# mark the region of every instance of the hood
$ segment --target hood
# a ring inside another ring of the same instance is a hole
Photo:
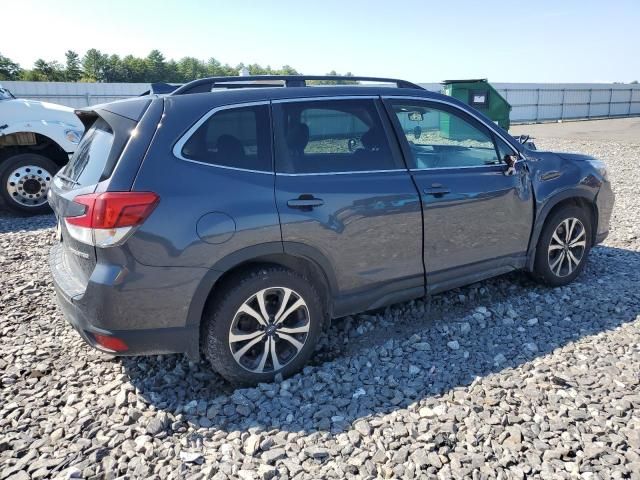
[[[73,109],[65,106],[46,102],[22,99],[9,99],[0,102],[0,122],[4,123],[8,122],[13,123],[36,122],[60,122],[76,126],[82,125],[75,114]]]
[[[593,157],[588,155],[573,153],[554,152],[556,155],[565,160],[574,161],[592,161],[597,160]]]

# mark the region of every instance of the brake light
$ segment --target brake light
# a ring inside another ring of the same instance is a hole
[[[99,247],[106,247],[120,245],[145,221],[154,209],[159,201],[158,195],[152,192],[104,192],[106,193],[80,195],[74,198],[74,202],[85,206],[85,210],[82,215],[64,218],[68,232],[75,239],[81,242]]]

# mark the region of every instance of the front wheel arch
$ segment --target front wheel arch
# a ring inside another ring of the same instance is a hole
[[[597,232],[598,218],[598,209],[595,201],[595,197],[588,196],[585,192],[571,190],[558,195],[553,201],[549,201],[543,208],[540,214],[536,216],[536,220],[530,241],[529,250],[527,254],[527,261],[526,270],[532,273],[534,266],[537,245],[541,234],[548,219],[559,210],[567,206],[576,206],[586,210],[589,214],[592,221],[591,241],[594,246]]]

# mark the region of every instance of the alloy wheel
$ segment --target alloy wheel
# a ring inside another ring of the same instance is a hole
[[[38,207],[45,204],[47,200],[46,194],[52,177],[51,173],[42,167],[31,165],[26,165],[18,168],[11,172],[7,179],[7,183],[6,188],[9,195],[15,202],[23,206],[30,207]]]
[[[231,323],[229,334],[229,346],[234,360],[244,369],[254,373],[268,373],[280,370],[290,363],[303,348],[307,340],[310,327],[309,309],[300,294],[286,287],[271,287],[259,291],[244,301],[238,309]]]
[[[557,226],[551,238],[548,249],[548,262],[551,272],[558,277],[564,277],[570,275],[578,268],[584,257],[587,244],[586,231],[584,226],[579,219],[572,217],[564,220]]]

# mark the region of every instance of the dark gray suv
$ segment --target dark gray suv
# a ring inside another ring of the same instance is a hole
[[[53,180],[48,199],[58,219],[58,241],[51,251],[50,262],[59,301],[69,321],[88,343],[104,351],[129,355],[183,352],[197,360],[203,353],[215,369],[237,385],[272,380],[276,374],[290,375],[306,364],[323,329],[335,318],[427,295],[515,270],[525,270],[552,287],[568,284],[583,270],[590,247],[606,238],[614,199],[603,163],[585,155],[530,151],[480,113],[450,97],[432,93],[403,80],[348,78],[380,82],[375,85],[306,86],[315,76],[266,77],[209,78],[192,82],[163,97],[144,97],[97,106],[77,112],[87,130],[72,160]]]

